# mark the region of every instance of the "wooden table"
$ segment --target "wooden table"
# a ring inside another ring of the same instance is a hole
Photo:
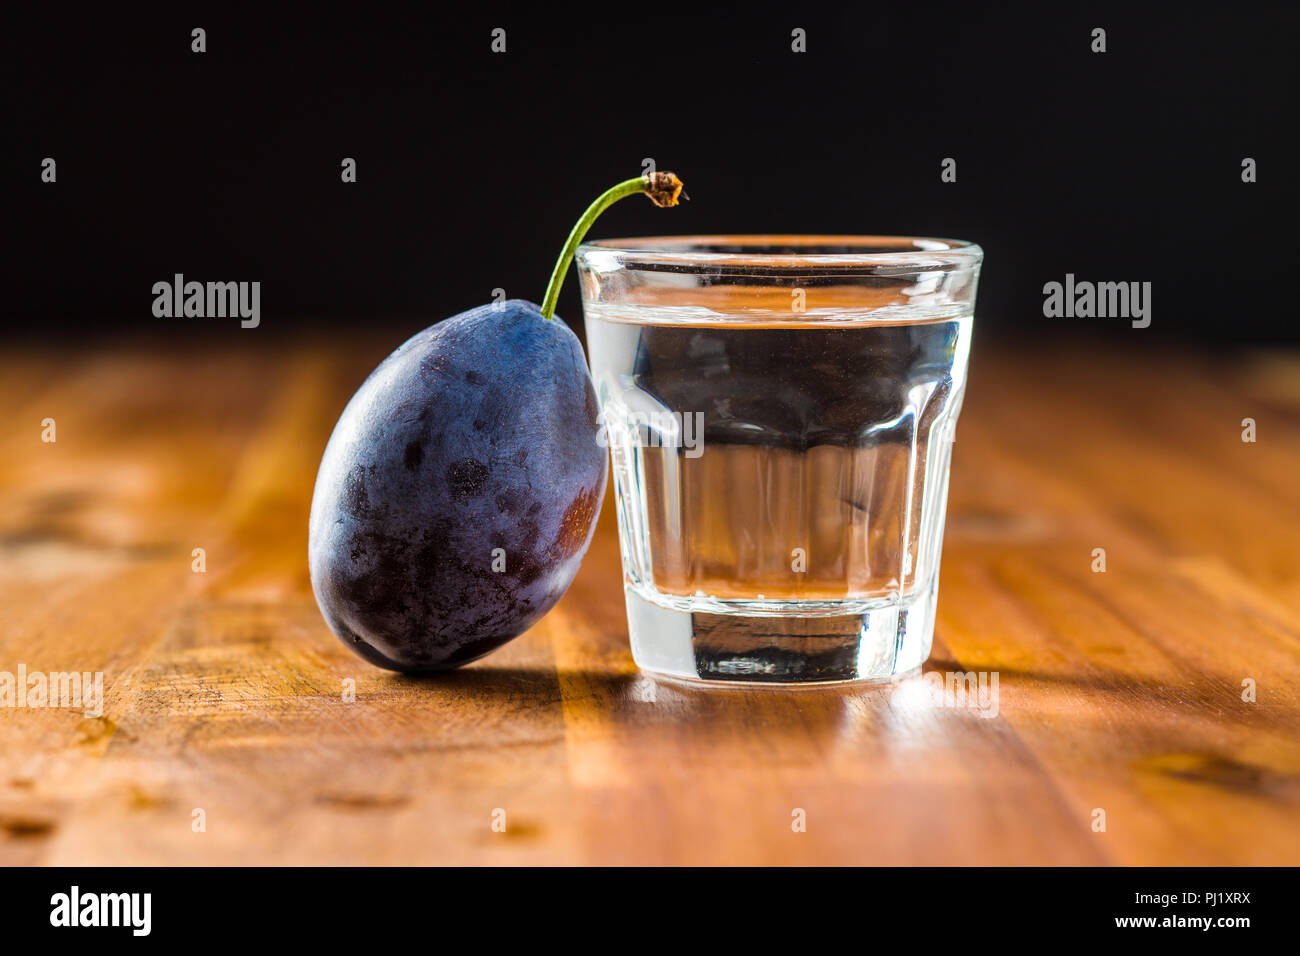
[[[1277,352],[1240,356],[1061,350],[1015,353],[979,342],[955,451],[935,650],[927,671],[998,673],[998,714],[940,705],[920,683],[858,691],[736,692],[658,685],[639,675],[628,653],[611,501],[582,572],[562,604],[527,635],[472,667],[438,679],[413,680],[368,667],[329,633],[311,598],[305,557],[306,517],[319,454],[342,404],[395,339],[294,346],[257,331],[198,348],[7,349],[0,363],[0,671],[103,671],[107,697],[101,718],[62,708],[0,708],[0,864],[681,863],[1300,864],[1300,355]],[[1240,440],[1245,417],[1257,420],[1258,441]],[[42,419],[56,419],[56,442],[42,442]],[[193,572],[193,548],[205,549],[206,572]],[[1106,572],[1094,571],[1094,548],[1105,548]]]

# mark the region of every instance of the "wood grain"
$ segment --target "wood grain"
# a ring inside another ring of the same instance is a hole
[[[977,351],[955,454],[932,672],[997,672],[998,713],[941,706],[916,683],[857,691],[728,691],[655,683],[635,671],[627,647],[611,501],[580,576],[560,606],[524,637],[477,664],[439,679],[408,679],[368,667],[330,635],[312,601],[305,560],[306,517],[319,454],[341,407],[388,344],[335,341],[307,347],[259,343],[185,351],[136,346],[90,352],[11,350],[0,361],[0,671],[104,671],[106,698],[102,718],[63,708],[0,708],[0,864],[650,863],[655,864],[1300,864],[1300,357],[1285,352],[1216,356]],[[1241,442],[1242,418],[1257,420],[1258,442]],[[57,420],[57,443],[39,440],[44,417]],[[206,549],[207,573],[191,572],[192,548]],[[1107,571],[1093,572],[1093,548],[1106,549]],[[1256,682],[1257,701],[1242,700],[1243,680]],[[791,829],[796,808],[806,813],[806,832]],[[505,810],[505,832],[492,829],[494,810]],[[1094,810],[1105,810],[1106,831],[1093,830]]]

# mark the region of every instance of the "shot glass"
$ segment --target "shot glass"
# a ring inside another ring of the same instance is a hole
[[[965,386],[981,250],[969,242],[929,238],[812,236],[690,236],[589,242],[578,249],[589,357],[601,409],[601,438],[610,448],[631,649],[639,667],[654,674],[688,680],[782,684],[888,680],[916,670],[931,653],[951,449]]]

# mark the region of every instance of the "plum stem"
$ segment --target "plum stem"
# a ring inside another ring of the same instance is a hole
[[[542,316],[548,320],[553,318],[561,287],[577,248],[596,219],[612,204],[631,195],[645,193],[657,206],[668,207],[677,205],[679,196],[682,192],[682,183],[672,172],[654,172],[619,183],[602,193],[586,210],[574,226],[559,256],[547,287],[541,310]]]

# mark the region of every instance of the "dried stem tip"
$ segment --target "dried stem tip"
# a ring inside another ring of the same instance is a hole
[[[645,175],[648,186],[645,194],[659,207],[669,208],[677,205],[683,189],[683,182],[672,172],[665,171],[649,173]]]

